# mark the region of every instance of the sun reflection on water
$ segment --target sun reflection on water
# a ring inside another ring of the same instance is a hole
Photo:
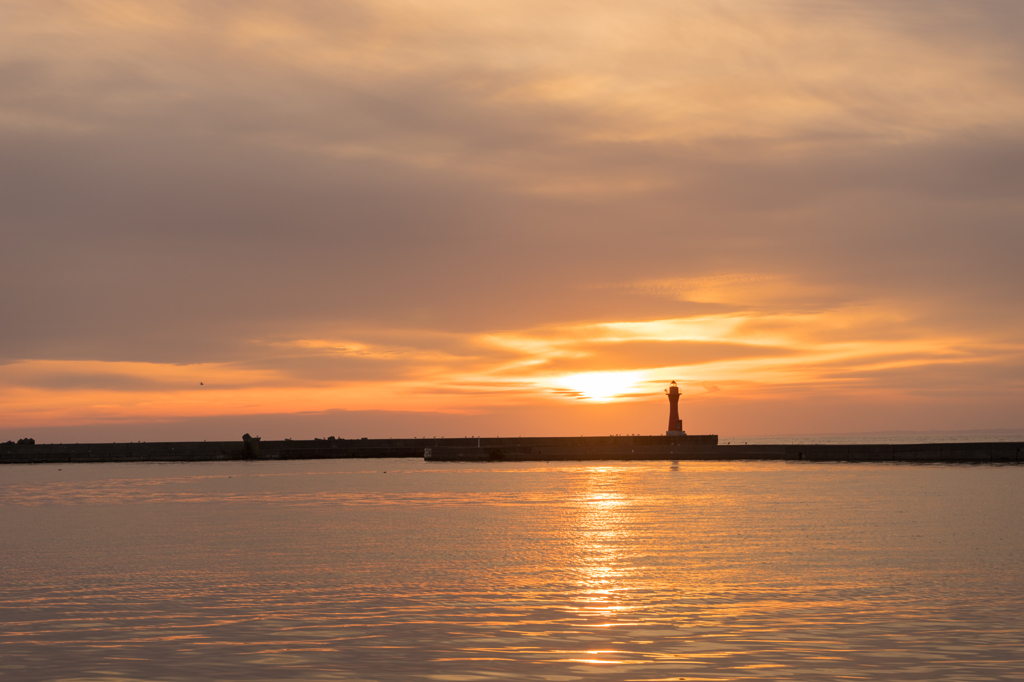
[[[609,627],[614,624],[606,621],[613,616],[620,616],[631,609],[620,599],[626,589],[626,581],[631,573],[631,526],[629,522],[631,502],[624,493],[622,477],[615,467],[593,467],[586,470],[573,506],[572,533],[572,565],[576,591],[573,597],[573,605],[579,614],[587,616],[589,627]]]

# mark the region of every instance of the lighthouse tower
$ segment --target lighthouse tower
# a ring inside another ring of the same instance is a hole
[[[682,428],[682,421],[679,416],[678,409],[678,405],[680,393],[676,382],[672,381],[669,388],[665,392],[668,397],[670,405],[670,410],[668,428],[666,436],[677,436],[686,435]]]

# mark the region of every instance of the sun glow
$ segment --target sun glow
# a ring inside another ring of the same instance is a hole
[[[610,401],[634,389],[642,378],[640,372],[588,372],[569,376],[562,379],[559,383],[564,387],[579,394],[583,398],[595,401]]]

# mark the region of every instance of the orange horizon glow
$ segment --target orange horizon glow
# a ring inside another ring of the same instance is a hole
[[[577,401],[610,404],[652,400],[674,378],[685,399],[759,400],[780,389],[823,394],[857,391],[863,394],[906,395],[907,388],[886,383],[885,375],[918,368],[987,365],[1002,354],[1021,353],[1021,347],[958,336],[851,340],[848,332],[837,338],[833,330],[859,327],[878,333],[877,313],[857,308],[800,314],[729,314],[635,322],[611,322],[565,327],[549,327],[496,334],[467,335],[459,340],[472,354],[469,358],[436,349],[381,345],[350,340],[304,339],[269,344],[303,356],[356,356],[384,363],[402,361],[401,375],[392,380],[302,380],[279,368],[246,366],[240,363],[208,363],[189,365],[125,362],[29,360],[0,366],[0,397],[6,426],[147,421],[218,415],[315,412],[337,409],[470,414],[509,406]],[[562,361],[585,367],[589,358],[638,343],[678,344],[678,363],[644,367],[646,346],[641,345],[635,357],[627,354],[614,360],[637,367],[576,372],[551,371]],[[687,354],[721,347],[726,356],[687,363]],[[124,384],[124,388],[94,389],[89,383]]]

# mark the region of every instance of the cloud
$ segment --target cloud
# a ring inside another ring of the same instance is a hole
[[[903,394],[930,383],[887,357],[922,366],[981,366],[974,391],[1018,371],[1021,280],[1024,82],[1020,3],[743,2],[623,3],[308,2],[303,4],[95,0],[51,6],[6,2],[0,39],[0,210],[5,258],[0,270],[0,360],[25,371],[2,386],[4,410],[67,421],[152,415],[258,410],[388,409],[392,391],[409,390],[416,410],[465,410],[546,399],[560,374],[624,370],[689,376],[690,386],[719,385],[715,399],[789,387],[870,386]],[[238,394],[185,400],[187,367],[218,367],[238,380]],[[71,363],[59,371],[38,369],[48,362]]]
[[[572,355],[568,357],[556,357],[545,363],[544,368],[550,371],[598,371],[644,369],[663,367],[681,367],[709,362],[756,356],[760,357],[787,354],[792,352],[785,348],[774,348],[733,343],[647,340],[615,343],[592,343],[572,344],[571,349]]]

